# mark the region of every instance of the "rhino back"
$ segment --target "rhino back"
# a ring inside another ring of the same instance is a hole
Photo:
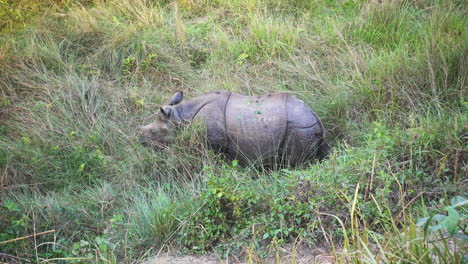
[[[226,105],[226,132],[228,136],[228,151],[230,155],[242,161],[251,161],[260,160],[266,163],[272,163],[280,147],[285,136],[287,124],[286,100],[287,94],[274,94],[263,96],[255,96],[255,97],[232,94],[229,99]]]

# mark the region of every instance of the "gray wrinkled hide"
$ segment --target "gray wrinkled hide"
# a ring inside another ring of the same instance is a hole
[[[243,162],[260,162],[267,165],[277,162],[283,162],[294,164],[316,158],[323,158],[328,152],[328,147],[324,140],[325,132],[322,123],[315,113],[305,105],[303,101],[285,93],[279,93],[262,96],[245,96],[225,91],[214,91],[172,106],[167,105],[162,107],[170,112],[170,119],[178,123],[189,123],[196,118],[202,118],[206,126],[208,141],[211,147],[218,151],[225,152],[233,158]]]

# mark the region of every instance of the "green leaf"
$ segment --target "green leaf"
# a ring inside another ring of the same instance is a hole
[[[437,214],[433,216],[431,220],[433,220],[439,222],[443,221],[447,216],[445,215],[439,214]]]
[[[468,241],[468,235],[462,234],[463,233],[458,233],[454,235],[456,236],[455,237],[459,238],[460,239],[464,239],[462,240]]]
[[[4,203],[4,205],[8,210],[13,211],[19,211],[19,209],[16,204],[17,203],[12,202],[14,201],[8,200]]]
[[[456,196],[451,199],[451,206],[454,208],[468,204],[468,199],[464,198],[466,197],[460,196]]]
[[[456,210],[451,207],[447,207],[448,215],[441,223],[441,224],[452,236],[455,234],[459,220],[459,214]]]
[[[86,163],[82,163],[82,165],[81,163],[78,169],[77,172],[83,172],[85,167]]]
[[[426,224],[427,222],[428,219],[429,221],[429,216],[427,217],[421,218],[420,217],[416,223],[417,226],[422,226]]]
[[[426,224],[427,222],[428,219],[429,221],[429,216],[427,217],[419,218],[417,222],[416,223],[417,226],[422,226]]]
[[[107,252],[109,248],[108,244],[104,243],[100,243],[99,245],[99,249],[103,252]]]
[[[437,225],[433,226],[432,226],[428,229],[432,232],[433,232],[442,228],[444,227],[440,224]]]

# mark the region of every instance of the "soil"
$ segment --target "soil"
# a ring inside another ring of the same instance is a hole
[[[263,259],[254,256],[250,263],[280,263],[315,264],[331,264],[335,263],[335,259],[334,255],[326,252],[322,249],[318,248],[299,247],[296,254],[293,254],[292,247],[288,246],[280,249],[280,253],[279,262],[277,260],[274,256]],[[146,261],[145,264],[226,264],[230,263],[241,264],[245,264],[249,263],[248,257],[239,258],[235,257],[222,258],[219,256],[214,254],[205,256],[199,256],[189,255],[179,256],[169,252],[167,253],[163,253]]]

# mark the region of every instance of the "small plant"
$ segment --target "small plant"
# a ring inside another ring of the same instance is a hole
[[[117,263],[117,262],[113,253],[113,247],[114,245],[104,236],[96,236],[94,239],[94,252],[98,259],[105,263]]]
[[[310,185],[306,184],[299,189],[292,175],[286,172],[276,175],[278,177],[286,177],[286,180],[277,180],[279,185],[276,190],[261,194],[253,188],[253,179],[245,178],[236,160],[229,166],[225,166],[219,171],[206,167],[203,172],[206,177],[207,188],[199,197],[197,203],[203,205],[195,214],[179,217],[187,221],[179,232],[180,241],[190,252],[205,253],[214,248],[222,252],[226,250],[236,250],[246,247],[252,243],[257,250],[264,251],[265,245],[272,244],[278,246],[297,237],[305,237],[309,235],[308,231],[314,228],[315,224],[314,210],[317,206],[317,200],[309,200]]]
[[[81,240],[78,242],[73,243],[72,247],[71,252],[64,252],[71,257],[70,260],[76,259],[79,260],[98,260],[98,263],[117,263],[114,255],[112,246],[114,245],[104,236],[95,236],[94,239],[88,240]]]
[[[136,76],[140,78],[144,73],[156,68],[160,69],[164,68],[164,64],[161,60],[156,53],[150,52],[146,56],[140,57],[135,55],[131,55],[127,57],[122,61],[121,66],[123,78],[124,77],[130,78],[128,77]]]
[[[71,253],[72,256],[83,258],[84,257],[91,259],[95,256],[94,255],[92,251],[91,246],[89,242],[85,240],[80,240],[82,241],[73,243]]]
[[[140,65],[142,70],[143,71],[153,66],[154,66],[155,62],[156,62],[157,56],[155,53],[149,53],[142,61]]]
[[[102,73],[100,71],[95,65],[87,64],[79,64],[75,66],[76,71],[89,78],[98,76],[98,75]],[[128,65],[127,65],[123,67],[128,67]]]
[[[199,40],[205,40],[208,32],[209,32],[211,28],[211,24],[208,22],[201,22],[203,23],[199,23],[188,25],[186,29],[187,33],[192,39]]]
[[[191,48],[189,51],[188,56],[189,62],[192,67],[196,69],[198,69],[207,61],[209,54],[208,52],[202,49]]]
[[[0,99],[0,107],[4,107],[11,106],[11,103],[9,99],[5,96],[1,96]]]
[[[201,194],[200,199],[203,206],[199,212],[192,216],[184,216],[190,222],[180,232],[182,242],[189,250],[201,253],[205,253],[214,247],[217,243],[234,235],[247,227],[254,211],[255,211],[254,194],[236,187],[235,179],[232,174],[238,162],[233,162],[232,166],[224,167],[220,176],[215,175],[214,171],[209,168],[205,168],[207,190]]]
[[[125,58],[122,63],[122,72],[124,76],[128,77],[134,73],[137,67],[136,58],[132,56],[129,56]]]
[[[26,27],[30,23],[32,22],[35,17],[39,16],[46,10],[54,6],[50,3],[36,0],[31,1],[23,0],[12,1],[10,0],[0,0],[0,32],[13,32],[18,31]]]
[[[22,214],[16,203],[11,200],[7,200],[0,206],[0,210],[2,217],[0,217],[0,242],[9,240],[17,238],[23,235],[26,229],[27,223],[29,219],[26,215]],[[17,241],[4,244],[0,244],[0,252],[9,252],[15,249],[20,248],[22,249],[27,248],[28,245],[26,240],[21,240]]]
[[[240,66],[242,66],[243,65],[245,61],[249,56],[247,53],[243,53],[239,55],[236,60],[236,64]]]
[[[425,234],[429,234],[434,233],[437,231],[446,231],[441,234],[444,236],[454,237],[459,238],[464,240],[468,240],[468,229],[467,231],[468,223],[468,218],[466,205],[468,204],[468,199],[462,196],[456,196],[451,199],[450,205],[445,207],[442,209],[432,211],[431,215],[428,217],[418,219],[417,225],[423,227],[424,227]]]
[[[137,87],[133,87],[130,92],[130,97],[131,95],[132,102],[137,108],[138,109],[142,109],[145,103],[143,98],[140,97],[139,92],[139,88]]]

